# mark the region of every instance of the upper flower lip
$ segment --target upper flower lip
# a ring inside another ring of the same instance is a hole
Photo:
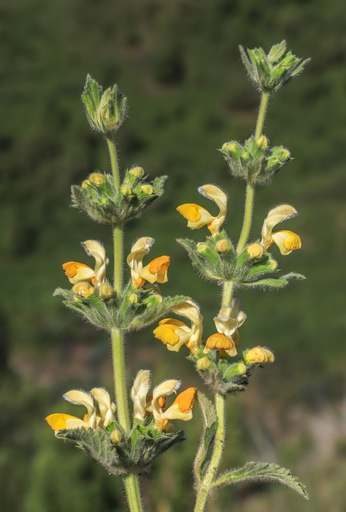
[[[177,207],[178,212],[188,221],[188,226],[192,229],[199,229],[206,225],[213,236],[218,234],[221,226],[225,220],[227,212],[227,196],[220,188],[214,185],[208,184],[198,188],[199,193],[209,199],[214,201],[219,208],[219,214],[216,216],[211,215],[206,209],[199,205],[194,203],[186,203]]]

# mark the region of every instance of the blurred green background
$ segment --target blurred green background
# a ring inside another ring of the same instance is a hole
[[[189,236],[202,241],[207,231],[190,232],[174,207],[184,202],[199,202],[209,209],[211,203],[198,196],[197,187],[208,182],[221,185],[229,194],[228,232],[236,239],[241,225],[244,191],[243,183],[232,178],[218,149],[228,139],[244,140],[253,133],[259,96],[248,81],[239,56],[238,45],[270,47],[284,38],[295,55],[313,58],[305,72],[272,98],[265,130],[272,144],[288,146],[294,158],[269,186],[257,190],[252,237],[257,239],[267,210],[281,202],[295,205],[300,215],[286,225],[302,236],[303,248],[285,259],[273,249],[283,271],[296,270],[308,278],[277,292],[239,292],[248,319],[241,331],[243,347],[261,344],[271,346],[277,357],[276,364],[256,372],[247,393],[229,401],[229,437],[224,469],[254,459],[287,465],[309,487],[310,502],[277,485],[249,485],[222,489],[210,503],[210,512],[230,510],[261,512],[266,510],[342,512],[346,510],[346,406],[345,345],[346,127],[346,7],[343,0],[324,1],[176,0],[14,0],[0,5],[0,113],[1,210],[0,403],[0,502],[3,512],[126,511],[120,483],[70,445],[57,441],[43,419],[50,412],[64,411],[73,412],[60,395],[74,387],[89,389],[96,384],[111,387],[110,347],[106,335],[84,323],[51,295],[57,286],[68,287],[60,265],[66,260],[88,261],[79,241],[96,238],[110,248],[110,232],[69,207],[69,185],[83,181],[92,170],[109,170],[107,148],[103,140],[88,128],[80,98],[87,72],[106,87],[116,82],[129,101],[129,116],[117,137],[122,169],[139,164],[153,177],[168,173],[167,192],[139,221],[128,224],[126,231],[127,249],[138,236],[151,236],[157,239],[150,256],[170,253],[172,262],[164,294],[187,293],[200,303],[206,322],[206,334],[211,333],[213,317],[217,310],[221,291],[193,274],[186,254],[174,239]],[[183,426],[189,439],[163,456],[143,480],[143,492],[148,511],[169,512],[192,509],[193,499],[191,468],[202,421],[196,408],[194,420]],[[202,385],[182,353],[168,353],[148,329],[128,339],[129,384],[140,367],[152,369],[154,385],[167,377],[183,379],[183,386]]]

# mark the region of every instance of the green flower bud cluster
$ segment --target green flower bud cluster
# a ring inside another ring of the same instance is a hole
[[[273,46],[267,56],[262,48],[249,49],[245,49],[240,45],[241,58],[251,80],[255,86],[265,93],[274,93],[292,78],[300,74],[310,59],[303,60],[293,55],[291,51],[287,51],[286,44],[286,40]]]
[[[103,88],[88,74],[82,96],[82,100],[85,106],[87,118],[92,129],[94,129],[106,135],[116,131],[120,126],[126,117],[127,99],[120,91],[116,84],[103,92]]]
[[[113,178],[111,175],[98,172],[93,173],[80,185],[71,186],[72,206],[78,208],[86,213],[94,220],[101,223],[108,223],[115,224],[119,222],[123,222],[140,216],[145,209],[156,199],[164,193],[164,183],[167,178],[166,176],[157,177],[151,182],[146,181],[143,168],[135,167],[126,171],[122,183],[118,189],[115,187]]]
[[[239,178],[243,179],[248,183],[252,185],[261,185],[268,184],[272,178],[282,167],[287,161],[291,160],[290,152],[282,146],[272,147],[268,147],[268,139],[262,134],[257,140],[252,136],[246,140],[244,146],[236,141],[226,142],[220,150],[229,165],[232,175]]]
[[[204,242],[197,243],[189,239],[177,239],[178,243],[184,247],[188,253],[193,265],[203,277],[209,280],[217,281],[221,283],[232,278],[234,271],[236,260],[236,252],[226,232],[223,229],[220,233],[214,236],[207,236]]]
[[[173,445],[184,440],[185,436],[183,431],[172,433],[163,432],[156,429],[152,420],[148,425],[135,425],[129,434],[124,433],[118,424],[112,423],[106,427],[94,429],[91,428],[87,429],[81,428],[60,430],[56,434],[57,438],[70,441],[80,448],[104,467],[110,475],[119,476],[123,476],[131,472],[141,472],[149,469],[154,459],[163,453]]]
[[[189,300],[189,297],[180,295],[172,297],[162,297],[154,287],[146,287],[139,289],[135,288],[129,283],[121,297],[115,294],[108,298],[102,297],[102,287],[100,290],[95,289],[94,293],[86,296],[76,293],[72,290],[57,288],[54,293],[54,296],[62,296],[65,304],[68,308],[76,311],[89,322],[97,327],[108,331],[115,327],[125,332],[133,331],[144,328],[156,322],[163,316],[168,314],[172,309]]]
[[[247,364],[241,357],[236,361],[230,357],[219,357],[217,350],[212,350],[206,355],[201,348],[198,353],[188,356],[188,359],[195,362],[197,371],[206,384],[211,387],[214,391],[223,395],[232,394],[244,391],[249,383],[249,378],[251,375],[252,366]]]
[[[258,257],[253,257],[252,253],[248,251],[247,246],[241,254],[237,255],[235,249],[226,232],[223,230],[218,235],[206,237],[205,242],[196,243],[195,241],[188,239],[177,239],[178,243],[186,249],[193,265],[204,278],[221,283],[232,280],[238,288],[244,287],[279,288],[286,286],[290,279],[304,279],[303,275],[292,272],[285,275],[277,275],[279,271],[277,263],[268,252],[262,250]],[[229,249],[225,251],[220,251],[220,247]]]

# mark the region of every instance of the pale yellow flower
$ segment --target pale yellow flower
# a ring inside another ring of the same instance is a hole
[[[261,244],[266,251],[274,242],[277,245],[282,255],[288,255],[293,251],[301,248],[302,244],[299,235],[289,230],[283,230],[275,232],[272,231],[277,224],[294,216],[297,215],[297,211],[290,205],[280,205],[270,210],[264,221],[261,235],[262,237]]]
[[[152,401],[149,409],[152,413],[154,417],[156,428],[159,430],[163,430],[167,428],[169,420],[173,420],[177,419],[187,421],[192,418],[192,411],[193,403],[197,390],[196,388],[190,388],[179,394],[171,406],[164,410],[165,400],[161,400],[171,394],[176,392],[180,385],[180,381],[172,379],[163,382],[155,388],[154,388]]]
[[[182,345],[186,345],[192,352],[196,351],[201,342],[203,325],[203,318],[200,312],[198,305],[191,301],[187,301],[171,310],[175,313],[187,317],[191,323],[190,327],[180,320],[172,318],[166,318],[160,321],[158,327],[153,332],[155,337],[163,342],[167,346],[168,350],[175,351],[179,351]]]
[[[216,216],[211,215],[204,207],[194,203],[187,203],[177,207],[177,211],[188,221],[187,225],[192,229],[200,229],[206,225],[213,236],[218,234],[221,226],[225,220],[227,212],[227,196],[220,188],[214,185],[208,184],[198,188],[199,193],[212,200],[216,203],[219,208],[219,214]]]
[[[115,404],[110,399],[108,392],[102,388],[94,388],[90,393],[80,390],[71,390],[64,395],[64,398],[74,404],[79,405],[83,405],[87,410],[87,412],[82,419],[65,413],[55,413],[46,417],[46,420],[51,428],[55,431],[66,429],[85,428],[90,428],[105,427],[114,421]],[[98,406],[99,412],[97,411]]]
[[[240,301],[237,299],[233,299],[230,307],[224,308],[221,309],[219,314],[214,319],[215,326],[218,332],[213,334],[208,338],[204,349],[204,353],[208,353],[211,349],[218,349],[222,358],[227,355],[232,357],[237,355],[237,351],[236,346],[239,345],[239,327],[246,321],[246,314],[240,310]]]
[[[179,419],[185,421],[192,419],[192,413],[193,401],[197,391],[197,388],[190,388],[179,394],[171,406],[165,409],[166,401],[166,396],[176,392],[180,385],[180,381],[173,379],[166,380],[154,388],[152,397],[147,397],[150,386],[150,372],[147,370],[140,370],[135,379],[131,392],[131,398],[134,403],[134,417],[143,421],[149,414],[153,414],[156,428],[161,431],[163,430],[170,431],[172,430],[169,420]]]
[[[95,265],[94,269],[85,264],[73,261],[66,262],[62,265],[63,269],[71,284],[75,284],[81,281],[90,281],[95,286],[100,286],[105,280],[106,272],[106,268],[109,262],[109,261],[106,255],[104,247],[98,242],[94,240],[86,240],[82,245],[87,254],[95,258]]]

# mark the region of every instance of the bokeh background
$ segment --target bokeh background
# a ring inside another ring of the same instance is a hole
[[[52,296],[54,288],[68,286],[60,265],[67,260],[87,261],[79,241],[96,238],[110,248],[110,232],[69,207],[69,185],[83,181],[92,170],[109,170],[108,151],[102,138],[89,130],[80,98],[87,72],[106,87],[116,82],[129,99],[129,115],[117,138],[122,169],[138,163],[153,177],[168,173],[167,192],[138,222],[129,223],[126,230],[127,249],[138,236],[152,236],[157,240],[150,255],[171,254],[172,262],[164,294],[186,293],[192,295],[201,305],[210,335],[221,291],[192,272],[187,255],[174,239],[189,236],[201,241],[206,232],[191,233],[174,209],[179,203],[196,201],[211,205],[197,194],[197,187],[209,182],[221,185],[229,193],[229,214],[226,229],[236,239],[241,225],[244,185],[230,176],[218,148],[228,139],[243,141],[253,132],[259,98],[247,78],[239,57],[238,45],[270,47],[285,38],[296,56],[313,59],[302,75],[278,93],[271,101],[265,132],[273,144],[287,146],[295,159],[284,167],[270,186],[258,189],[252,235],[256,239],[267,211],[278,203],[292,203],[301,214],[286,226],[302,235],[303,249],[285,258],[276,253],[283,271],[295,270],[308,276],[306,281],[293,283],[285,290],[264,293],[242,291],[238,295],[249,318],[242,328],[242,346],[268,345],[276,352],[276,364],[256,372],[247,393],[229,401],[228,428],[230,434],[223,468],[254,460],[273,462],[289,467],[307,486],[311,496],[310,502],[277,485],[249,485],[222,489],[210,503],[210,512],[236,509],[241,512],[286,511],[341,512],[346,510],[346,406],[345,345],[346,125],[346,6],[342,0],[251,1],[247,0],[58,0],[13,0],[0,5],[0,165],[1,193],[0,380],[0,485],[1,509],[5,512],[126,511],[120,483],[76,449],[55,439],[43,418],[51,412],[72,411],[60,395],[74,387],[89,389],[96,384],[111,387],[110,347],[106,335],[81,321]],[[196,408],[194,420],[183,426],[189,439],[161,457],[142,482],[147,511],[164,512],[193,509],[191,466],[202,422]],[[152,369],[154,384],[167,377],[182,378],[184,385],[202,385],[182,353],[169,353],[147,329],[127,339],[129,384],[140,367]]]

